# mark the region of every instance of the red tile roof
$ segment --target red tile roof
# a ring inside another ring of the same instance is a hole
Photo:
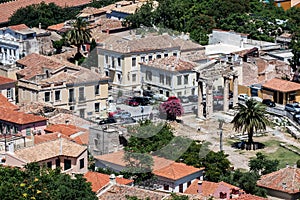
[[[15,110],[13,110],[6,108],[0,107],[0,120],[1,120],[13,123],[22,125],[23,124],[27,124],[44,121],[47,121],[47,118],[30,114],[22,113],[24,112],[19,112]]]
[[[265,198],[249,194],[243,194],[241,195],[239,197],[235,198],[232,199],[239,200],[267,200],[267,198]]]
[[[16,1],[12,1],[0,4],[0,14],[1,12],[0,19],[0,23],[4,23],[9,21],[9,18],[14,12],[22,7],[25,7],[34,4],[38,4],[42,2],[45,2],[46,4],[53,3],[61,7],[66,7],[66,6],[70,7],[74,7],[87,4],[90,3],[90,0],[14,0]]]
[[[15,31],[19,31],[25,29],[29,29],[29,27],[24,24],[18,24],[20,25],[15,25],[7,27]]]
[[[17,82],[17,81],[6,77],[0,76],[0,85],[9,83],[13,83]]]
[[[264,84],[263,85],[264,88],[268,88],[276,91],[285,92],[290,92],[300,90],[300,84],[298,83],[293,82],[277,78],[274,78]]]
[[[187,176],[194,173],[204,170],[204,168],[196,168],[192,166],[189,166],[183,163],[179,163],[175,162],[171,164],[162,168],[153,171],[153,173],[154,175],[162,177],[173,180],[177,180]]]
[[[206,181],[202,181],[202,191],[201,195],[206,196],[208,196],[214,194],[217,189],[221,186],[231,189],[235,189],[237,190],[241,189],[235,186],[222,181],[222,182],[217,183],[215,182]],[[198,194],[198,180],[197,180],[193,182],[192,183],[184,192],[184,193],[189,194]]]
[[[261,187],[268,188],[274,190],[280,191],[292,194],[299,193],[300,191],[300,169],[298,168],[291,167],[287,167],[274,172],[261,176],[260,180],[257,181],[257,185]]]
[[[65,26],[64,22],[62,23],[49,26],[48,27],[47,29],[51,31],[58,31],[62,29],[63,27],[64,29],[64,24]]]
[[[64,135],[69,136],[73,135],[74,134],[82,131],[86,131],[86,129],[80,128],[73,125],[61,124],[55,124],[57,125],[52,125],[48,126],[45,130],[47,132],[52,132],[50,133],[57,132],[58,132]]]
[[[91,182],[92,186],[92,191],[96,193],[100,190],[105,186],[109,184],[110,180],[109,177],[110,177],[109,175],[96,172],[93,172],[89,171],[83,176],[88,180],[86,181]],[[117,184],[128,185],[134,182],[131,180],[123,178],[116,177],[116,182]]]
[[[0,110],[2,106],[2,108],[4,108],[13,110],[17,110],[18,108],[18,106],[13,104],[8,101],[8,99],[1,94],[0,95]]]
[[[40,135],[35,135],[34,138],[34,144],[38,144],[50,141],[57,140],[59,138],[59,134],[61,133],[54,132],[56,133],[52,133]],[[61,137],[69,140],[71,139],[67,136],[63,135],[61,135]]]
[[[76,137],[72,138],[77,144],[86,145],[88,145],[89,141],[89,132],[87,131],[81,134]]]

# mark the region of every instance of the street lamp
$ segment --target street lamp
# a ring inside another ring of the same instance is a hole
[[[219,124],[220,136],[220,151],[223,151],[223,146],[222,141],[223,143],[222,139],[223,135],[222,136],[223,132],[222,134],[222,128],[224,123],[224,119],[218,119]]]

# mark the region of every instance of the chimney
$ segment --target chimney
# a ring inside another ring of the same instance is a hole
[[[41,29],[41,23],[39,23],[38,28]]]
[[[203,182],[204,181],[200,180],[198,182],[198,193],[201,194],[203,190],[202,187]]]
[[[115,174],[111,174],[109,178],[110,180],[110,184],[115,185],[116,183],[116,178]]]

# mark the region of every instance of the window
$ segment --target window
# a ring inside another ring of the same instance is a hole
[[[112,67],[113,68],[115,68],[115,59],[116,58],[112,57],[112,63],[111,61]]]
[[[118,73],[117,76],[118,81],[121,82],[122,78],[121,80],[121,74]]]
[[[95,94],[95,95],[99,95],[99,93],[100,85],[95,85],[94,88],[95,92],[94,90]]]
[[[100,110],[100,103],[95,103],[95,112],[99,112]]]
[[[118,66],[121,66],[121,58],[118,58]]]
[[[67,170],[71,168],[71,160],[67,159],[64,159],[64,170]]]
[[[180,97],[178,96],[182,96],[182,92],[177,92],[177,96]]]
[[[69,89],[69,102],[75,102],[74,93],[74,89]]]
[[[58,90],[56,91],[55,92],[55,101],[57,101],[61,100],[61,92],[62,91]]]
[[[159,54],[155,57],[158,59],[162,58],[161,57],[161,55]]]
[[[162,74],[160,74],[160,83],[163,84],[164,84],[164,75]]]
[[[136,67],[136,58],[132,58],[132,67]]]
[[[31,134],[31,130],[32,129],[28,128],[26,130],[26,136],[30,136]]]
[[[108,55],[105,55],[105,63],[108,64]]]
[[[52,161],[48,161],[50,162],[47,162],[47,168],[50,168],[51,170],[52,166]]]
[[[177,52],[173,52],[173,56],[177,56]]]
[[[168,57],[168,53],[166,53],[165,52],[164,57]]]
[[[49,102],[50,100],[50,92],[45,92],[45,102]]]
[[[182,77],[181,76],[177,76],[177,85],[181,85],[182,83]]]
[[[60,159],[59,158],[55,160],[55,162],[56,168],[60,167]]]
[[[141,62],[145,62],[145,56],[142,56],[141,58]]]
[[[184,83],[185,85],[188,84],[188,79],[189,75],[184,75]]]
[[[179,192],[182,193],[183,193],[183,184],[179,184]]]
[[[109,76],[109,72],[107,71],[105,71],[106,76]]]
[[[79,112],[79,116],[82,118],[86,117],[85,116],[85,109],[80,109]]]
[[[11,98],[13,99],[13,93],[12,89],[7,89],[7,97],[8,99]]]
[[[74,106],[70,106],[69,109],[70,110],[72,111],[76,108]]]
[[[188,181],[187,183],[187,187],[189,187],[191,185],[191,181]]]
[[[80,169],[84,168],[84,158],[83,158],[81,159],[80,160]]]
[[[136,82],[136,78],[137,78],[136,74],[132,74],[132,82]]]
[[[150,71],[146,71],[146,80],[152,81],[152,72]]]
[[[84,87],[80,87],[79,90],[79,101],[81,101],[85,100],[84,93]]]
[[[166,76],[166,85],[172,86],[171,85],[171,77],[170,76]]]
[[[169,189],[169,185],[164,184],[163,187],[164,190],[168,191]]]
[[[152,55],[149,55],[148,59],[149,57],[149,61],[150,61],[154,58],[153,57]]]

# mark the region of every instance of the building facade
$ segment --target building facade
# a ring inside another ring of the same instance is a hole
[[[16,101],[15,90],[15,86],[17,81],[12,79],[0,76],[0,94],[1,94],[9,100],[7,101],[14,103],[15,105]]]
[[[54,106],[70,110],[75,114],[83,118],[91,118],[99,116],[102,111],[106,109],[106,101],[108,97],[108,78],[100,76],[99,74],[93,72],[88,69],[57,59],[36,54],[31,54],[20,60],[16,64],[22,69],[17,72],[18,82],[19,103],[37,102],[48,103]]]

